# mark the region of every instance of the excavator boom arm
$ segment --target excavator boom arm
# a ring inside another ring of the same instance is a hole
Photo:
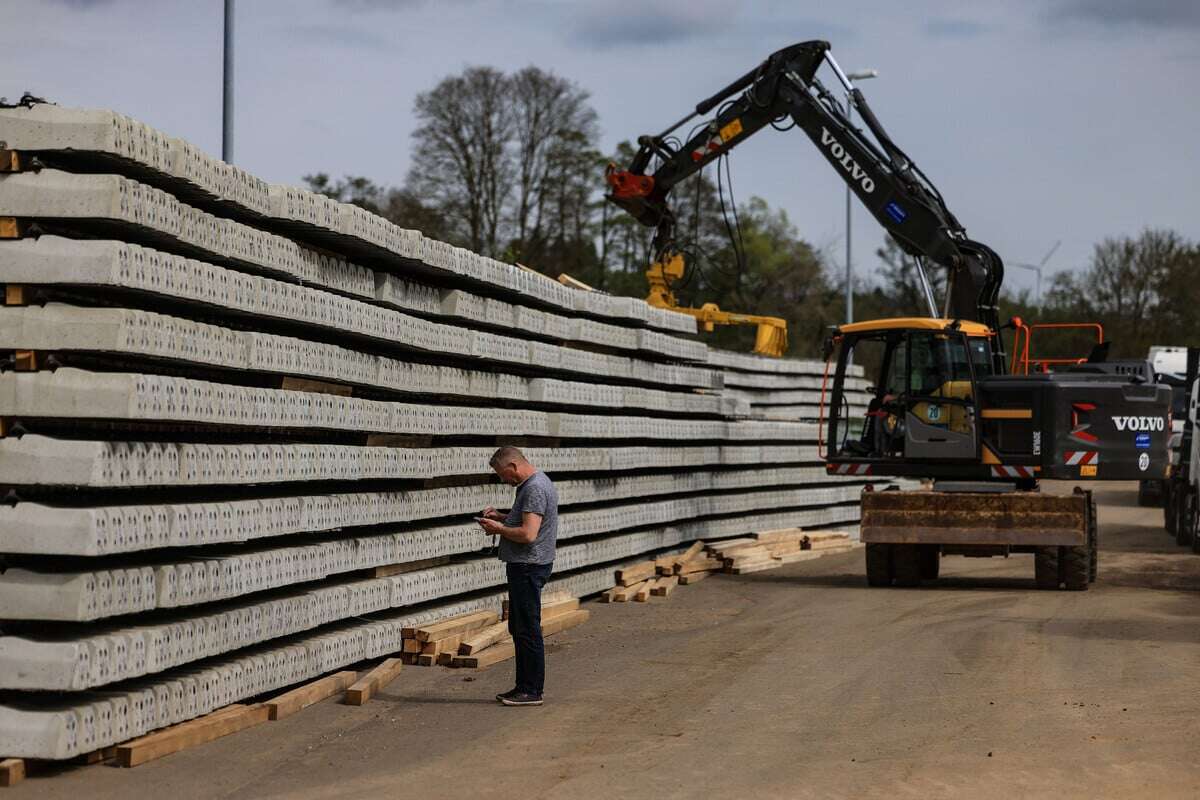
[[[951,276],[944,316],[982,322],[996,332],[992,344],[997,373],[1005,371],[997,303],[1004,265],[998,256],[984,245],[967,238],[965,230],[945,204],[939,192],[886,133],[859,90],[855,89],[832,57],[828,42],[813,40],[782,49],[696,107],[695,112],[659,135],[639,137],[640,148],[627,170],[609,169],[610,199],[647,226],[656,227],[655,248],[660,257],[674,248],[674,217],[667,198],[674,187],[767,126],[789,121],[804,132],[864,205],[911,257],[926,259],[948,270]],[[816,71],[826,62],[843,85],[850,103],[857,111],[872,136],[854,126],[838,99],[816,78]],[[669,136],[674,129],[715,109],[716,115],[699,125],[682,145],[672,146]],[[930,317],[943,315],[931,306]]]

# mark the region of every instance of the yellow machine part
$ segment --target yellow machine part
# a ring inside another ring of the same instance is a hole
[[[666,258],[652,263],[645,274],[650,288],[646,300],[650,305],[690,315],[696,318],[706,332],[711,332],[716,325],[757,325],[754,353],[780,358],[788,349],[787,321],[780,318],[723,311],[715,304],[707,303],[699,308],[681,307],[670,288],[672,283],[684,277],[685,266],[682,254],[676,253]]]

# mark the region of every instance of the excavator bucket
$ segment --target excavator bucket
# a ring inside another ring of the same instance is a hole
[[[1087,543],[1087,498],[1082,494],[1058,496],[1034,492],[950,492],[921,490],[917,491],[863,491],[862,496],[861,540],[866,543],[966,545],[1052,546],[1081,546]]]

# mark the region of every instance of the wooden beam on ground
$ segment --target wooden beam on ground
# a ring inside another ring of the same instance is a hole
[[[18,758],[7,758],[0,761],[0,787],[7,787],[15,785],[24,780],[26,776],[26,764],[24,759]]]
[[[679,585],[690,585],[700,581],[715,573],[712,571],[703,571],[684,574],[679,576]]]
[[[377,692],[393,680],[400,674],[403,664],[399,658],[388,658],[366,674],[347,689],[344,701],[347,705],[359,706],[365,704],[373,694]]]
[[[645,582],[641,585],[636,593],[631,598],[636,602],[647,602],[651,594],[652,589],[655,587],[660,579],[656,578]]]
[[[118,746],[116,750],[117,763],[123,767],[132,767],[224,736],[266,722],[270,716],[269,708],[264,703],[250,706],[242,706],[233,711],[216,713],[180,724]]]
[[[543,605],[541,611],[541,620],[545,621],[574,611],[579,609],[580,603],[578,598],[573,597],[569,599],[548,605]]]
[[[698,557],[703,551],[705,546],[703,541],[697,540],[683,553],[678,555],[673,559],[672,564],[674,568],[672,573],[677,573],[680,566]]]
[[[720,559],[706,558],[704,559],[696,559],[677,566],[676,575],[684,575],[721,569],[725,563]]]
[[[273,721],[282,719],[345,690],[357,680],[357,673],[353,670],[340,672],[326,676],[301,687],[283,694],[265,703],[269,713],[269,719]]]
[[[615,576],[617,584],[624,586],[630,586],[647,580],[655,575],[655,562],[651,561],[646,561],[627,568],[616,570]]]
[[[515,647],[512,641],[508,641],[490,646],[475,654],[455,656],[450,664],[455,667],[468,668],[481,668],[513,658],[515,654]]]
[[[494,611],[479,611],[450,618],[445,620],[414,627],[412,637],[419,641],[424,642],[482,628],[495,623],[498,619],[498,614]]]
[[[621,587],[617,587],[613,594],[613,602],[625,602],[633,600],[638,591],[645,587],[651,581],[642,581],[632,585]]]
[[[586,610],[578,610],[556,617],[542,624],[542,632],[544,637],[552,635],[577,626],[587,621],[590,617],[590,611]]]
[[[422,644],[415,639],[409,638],[411,639],[404,639],[402,645],[402,653],[413,655],[419,654],[422,648]]]
[[[679,580],[678,576],[673,575],[659,579],[651,590],[653,596],[667,597],[675,588]]]
[[[504,639],[509,636],[508,626],[507,622],[499,622],[477,632],[473,632],[458,645],[458,655],[472,655]]]
[[[543,593],[541,599],[541,605],[544,609],[547,607],[571,600],[576,599],[574,595],[568,591],[559,589]],[[509,603],[507,599],[502,601],[502,608],[501,619],[505,621],[508,617]]]

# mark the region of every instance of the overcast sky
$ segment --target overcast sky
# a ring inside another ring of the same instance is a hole
[[[604,147],[662,128],[781,46],[808,39],[827,38],[843,68],[880,70],[861,86],[890,134],[933,180],[971,236],[991,245],[1007,261],[1036,262],[1061,238],[1048,270],[1082,266],[1101,237],[1136,233],[1146,226],[1173,228],[1193,240],[1200,235],[1200,0],[1012,0],[986,3],[934,0],[804,3],[797,0],[594,0],[236,0],[235,162],[269,181],[297,183],[304,173],[363,174],[390,185],[402,182],[408,166],[414,95],[467,65],[486,64],[509,70],[533,64],[574,80],[590,91],[601,120]],[[0,52],[0,94],[13,99],[26,89],[65,105],[116,109],[220,154],[222,0],[5,0],[6,34]],[[733,151],[733,186],[741,202],[756,194],[787,211],[803,236],[842,263],[845,233],[843,184],[802,133],[765,131]],[[856,208],[853,244],[859,275],[874,269],[882,232],[865,211]],[[1008,287],[1033,286],[1032,274],[1011,268]]]

